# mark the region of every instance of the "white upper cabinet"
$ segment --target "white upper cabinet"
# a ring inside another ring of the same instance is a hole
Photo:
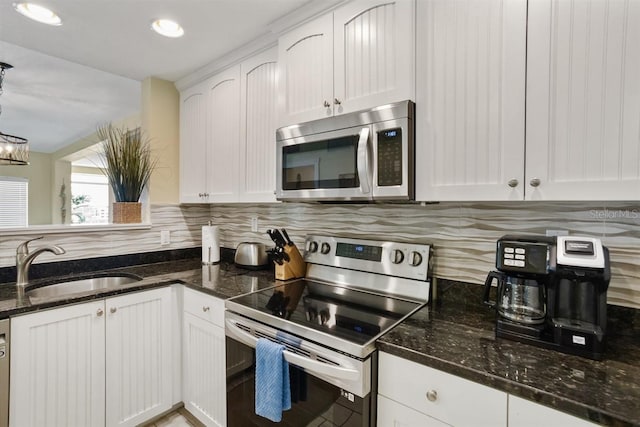
[[[209,142],[208,166],[206,178],[208,191],[208,202],[229,202],[236,201],[238,192],[238,176],[240,141],[240,66],[235,66],[215,76],[207,81],[207,138]]]
[[[274,48],[251,58],[241,64],[241,123],[240,130],[241,134],[240,169],[240,185],[239,200],[249,202],[275,202],[275,181],[276,163],[275,158],[276,96],[277,49]]]
[[[333,115],[333,14],[327,14],[286,34],[279,39],[278,61],[279,65],[278,98],[281,125],[298,123]]]
[[[416,200],[523,200],[524,192],[525,82],[527,0],[458,0],[421,0],[417,6],[416,153]]]
[[[384,1],[356,0],[295,29],[281,37],[279,41],[279,124],[283,126],[350,112],[407,99],[414,99],[414,80],[415,1],[411,0]]]
[[[206,182],[207,158],[206,121],[207,114],[206,110],[207,86],[205,82],[182,92],[180,96],[180,202],[185,203],[196,203],[206,201]]]
[[[528,27],[526,169],[527,200],[611,200],[618,199],[637,200],[640,196],[640,28],[640,1],[598,0],[572,2],[555,0],[537,0],[529,3]]]
[[[339,114],[351,112],[399,101],[415,98],[415,61],[415,2],[411,0],[380,1],[356,0],[334,11],[334,113]]]
[[[181,93],[181,203],[275,202],[275,153],[277,48],[273,47],[242,62]]]

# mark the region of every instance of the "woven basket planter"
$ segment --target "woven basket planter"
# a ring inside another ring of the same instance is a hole
[[[139,202],[113,202],[113,223],[141,223],[141,208],[142,204]]]

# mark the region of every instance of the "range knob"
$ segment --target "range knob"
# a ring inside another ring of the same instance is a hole
[[[399,249],[393,249],[391,253],[391,262],[394,264],[401,264],[404,259],[404,253]]]
[[[330,252],[331,248],[328,242],[323,242],[320,250],[322,254],[327,254]]]
[[[418,266],[422,263],[423,259],[422,255],[419,252],[413,251],[410,253],[409,265],[414,266]]]
[[[315,241],[310,241],[309,243],[308,250],[310,253],[314,253],[317,252],[318,248],[318,243]]]

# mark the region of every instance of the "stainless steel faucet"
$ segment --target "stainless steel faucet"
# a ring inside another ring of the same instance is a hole
[[[32,241],[41,239],[44,237],[42,236],[25,241],[19,245],[16,251],[16,260],[17,278],[16,283],[19,288],[23,288],[28,284],[29,278],[29,269],[34,259],[43,252],[50,252],[56,255],[60,255],[66,252],[62,247],[55,245],[50,245],[39,247],[29,253],[28,243]]]

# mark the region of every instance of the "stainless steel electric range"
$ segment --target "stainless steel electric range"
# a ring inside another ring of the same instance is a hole
[[[430,295],[430,268],[432,247],[427,244],[388,242],[324,236],[307,236],[304,258],[308,264],[306,278],[282,283],[276,286],[226,300],[225,326],[227,341],[227,423],[229,427],[282,425],[287,426],[375,426],[377,366],[376,339],[426,304]],[[254,414],[254,398],[255,344],[260,337],[284,344],[284,356],[290,365],[292,409],[283,413],[283,422],[275,424]]]

